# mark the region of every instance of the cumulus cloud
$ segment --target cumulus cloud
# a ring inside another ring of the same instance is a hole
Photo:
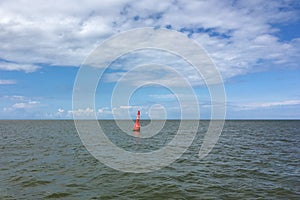
[[[86,108],[84,109],[70,110],[69,109],[68,114],[71,115],[76,118],[93,118],[95,115],[94,109],[90,108]]]
[[[102,107],[104,108],[99,108],[97,112],[98,116],[100,113],[100,115],[105,114],[111,114],[111,109],[108,107]]]
[[[20,64],[4,62],[0,62],[0,70],[11,71],[23,71],[27,73],[34,72],[40,68],[40,67],[35,65],[29,64]]]
[[[27,113],[31,113],[35,111],[43,105],[40,101],[40,98],[38,97],[28,97],[20,95],[8,95],[4,96],[1,96],[0,99],[4,99],[6,103],[4,104],[3,111],[7,113],[5,114],[22,113],[22,111],[25,115],[25,111]]]
[[[58,113],[63,113],[64,111],[64,109],[59,108],[58,111]]]
[[[36,63],[41,63],[49,65],[69,66],[78,66],[95,46],[105,39],[119,32],[135,28],[148,26],[168,28],[182,32],[195,40],[206,49],[222,73],[225,79],[251,71],[254,66],[263,66],[264,61],[270,61],[275,65],[295,65],[299,52],[299,42],[297,38],[287,41],[282,40],[278,37],[279,29],[271,25],[285,23],[299,19],[299,12],[293,8],[297,1],[283,0],[265,1],[261,0],[249,1],[244,0],[236,1],[191,1],[187,2],[183,0],[175,1],[146,0],[140,1],[123,0],[111,1],[89,1],[82,3],[68,0],[58,2],[24,1],[0,1],[0,21],[1,29],[0,36],[1,42],[0,51],[1,59],[15,63],[26,63],[26,65],[20,64],[11,65],[0,63],[0,69],[9,70],[22,70],[26,72],[31,72],[38,69]]]
[[[12,112],[20,110],[24,110],[29,111],[40,106],[40,102],[39,101],[35,101],[30,100],[26,101],[15,103],[12,105],[8,107],[4,107],[3,110],[5,112]]]
[[[66,118],[65,111],[64,109],[60,108],[59,108],[54,116],[58,118]]]

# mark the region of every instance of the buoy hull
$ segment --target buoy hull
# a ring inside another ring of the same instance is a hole
[[[134,131],[140,131],[140,111],[138,111],[135,124],[133,130]]]
[[[135,127],[134,126],[133,131],[140,131],[140,127]]]

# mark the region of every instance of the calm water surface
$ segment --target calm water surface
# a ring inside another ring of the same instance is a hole
[[[139,174],[120,172],[106,166],[90,155],[81,142],[75,128],[73,121],[65,121],[0,121],[0,178],[0,199],[53,199],[57,198],[68,199],[258,199],[300,199],[300,121],[227,121],[221,136],[216,146],[208,156],[201,161],[197,157],[203,138],[208,126],[208,121],[201,121],[198,133],[193,143],[180,159],[169,166],[155,172]],[[131,137],[121,131],[113,121],[100,121],[101,125],[106,127],[107,136],[117,145],[129,151],[138,152],[149,152],[160,148],[173,139],[180,121],[168,121],[160,133],[151,138],[146,139]],[[149,123],[143,120],[142,125]]]

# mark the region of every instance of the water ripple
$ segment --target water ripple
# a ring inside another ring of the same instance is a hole
[[[116,171],[106,166],[91,156],[82,144],[72,121],[0,121],[0,152],[1,156],[0,165],[1,180],[0,185],[0,199],[131,199],[300,199],[300,168],[300,121],[227,121],[221,136],[217,144],[210,154],[202,160],[198,160],[198,153],[208,126],[208,121],[201,121],[198,134],[190,147],[182,157],[172,164],[158,171],[144,174],[135,174]],[[134,138],[122,132],[110,121],[102,121],[102,125],[108,125],[108,137],[117,145],[133,152],[149,152],[160,148],[171,140],[176,132],[179,121],[168,121],[162,132],[151,139]]]

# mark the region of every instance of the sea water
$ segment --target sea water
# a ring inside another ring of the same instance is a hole
[[[159,170],[148,173],[131,173],[119,171],[111,168],[100,162],[89,153],[80,139],[72,120],[57,120],[9,121],[1,120],[0,125],[0,178],[0,199],[38,199],[42,198],[83,199],[258,199],[300,199],[300,121],[267,121],[259,120],[241,121],[226,121],[223,131],[217,143],[209,155],[203,159],[199,159],[198,155],[203,139],[208,127],[209,121],[200,121],[198,132],[192,144],[180,158],[173,163]],[[167,121],[163,129],[156,135],[150,138],[133,137],[125,133],[112,121],[99,121],[108,138],[116,145],[128,151],[145,153],[158,150],[170,142],[177,132],[180,121]],[[149,121],[142,121],[141,126],[146,125]]]

